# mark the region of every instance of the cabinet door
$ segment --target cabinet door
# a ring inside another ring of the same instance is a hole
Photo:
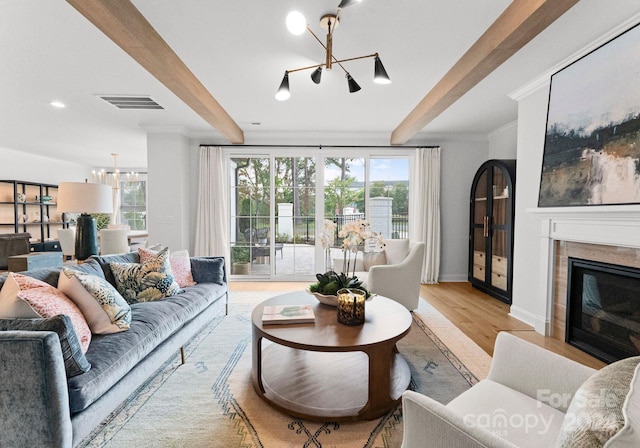
[[[491,271],[490,280],[491,286],[507,291],[507,267],[510,250],[508,243],[508,235],[510,223],[509,212],[509,201],[508,174],[502,167],[494,166],[492,169],[492,175],[491,226],[490,232],[491,244]]]
[[[489,174],[486,169],[480,176],[476,185],[473,197],[473,234],[472,238],[473,242],[473,258],[472,275],[474,279],[485,282],[487,273],[486,268],[487,246],[487,236],[488,196]]]

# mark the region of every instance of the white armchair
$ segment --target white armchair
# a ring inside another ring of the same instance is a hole
[[[409,240],[384,240],[387,265],[376,265],[369,268],[366,285],[370,292],[392,299],[404,305],[410,312],[418,308],[422,272],[424,260],[425,242],[409,242]]]
[[[416,392],[406,391],[403,396],[404,440],[401,448],[428,447],[432,448],[473,447],[515,448],[520,447],[555,447],[571,400],[583,383],[594,374],[595,370],[534,345],[508,333],[502,332],[497,336],[491,368],[487,379],[481,381],[446,405],[442,404]]]
[[[370,266],[367,272],[364,267],[368,264],[359,256],[356,262],[355,275],[363,281],[364,285],[371,293],[380,295],[394,300],[404,305],[408,310],[413,311],[418,307],[425,246],[424,242],[411,242],[406,239],[383,239],[386,264]],[[333,260],[335,272],[341,272],[343,258]]]

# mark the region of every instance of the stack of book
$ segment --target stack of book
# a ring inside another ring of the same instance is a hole
[[[315,322],[315,317],[312,305],[277,305],[273,306],[265,306],[263,310],[262,323],[265,324],[288,324],[311,323]]]

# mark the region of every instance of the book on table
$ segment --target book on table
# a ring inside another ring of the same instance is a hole
[[[271,306],[265,306],[263,310],[262,323],[265,324],[286,324],[309,323],[315,322],[315,317],[312,305],[275,305]]]

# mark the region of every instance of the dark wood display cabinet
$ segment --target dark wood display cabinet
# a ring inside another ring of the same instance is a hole
[[[0,233],[27,233],[31,234],[30,247],[31,252],[52,251],[62,251],[57,236],[57,230],[69,226],[62,220],[62,214],[57,212],[57,204],[56,204],[58,189],[57,185],[11,180],[0,180]]]
[[[509,304],[512,298],[513,244],[514,207],[515,191],[515,160],[490,160],[481,165],[473,179],[470,200],[470,234],[468,279],[473,286]]]

